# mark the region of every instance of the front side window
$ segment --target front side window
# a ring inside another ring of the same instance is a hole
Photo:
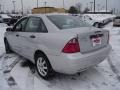
[[[47,32],[47,30],[42,20],[40,19],[42,18],[36,17],[31,17],[28,21],[27,26],[26,24],[25,32]]]
[[[15,25],[14,30],[17,31],[24,31],[25,26],[27,22],[28,18],[27,17],[22,19]]]
[[[60,29],[67,29],[76,28],[84,27],[88,27],[92,26],[88,24],[81,20],[80,19],[80,18],[72,16],[62,15],[50,15],[52,16],[48,16],[48,18],[51,22],[52,20],[52,24],[53,23]]]

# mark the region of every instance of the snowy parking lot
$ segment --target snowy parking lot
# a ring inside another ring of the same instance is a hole
[[[6,29],[6,25],[0,25],[0,90],[89,90],[120,90],[120,58],[120,27],[113,27],[113,23],[110,23],[103,28],[106,29],[110,31],[110,43],[112,46],[112,50],[108,58],[100,64],[85,71],[78,74],[72,75],[56,74],[51,80],[47,81],[46,81],[39,77],[39,76],[34,68],[34,65],[22,57],[16,54],[5,54],[4,45],[4,41],[3,41],[5,29]]]

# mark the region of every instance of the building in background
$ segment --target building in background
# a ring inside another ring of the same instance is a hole
[[[51,7],[39,7],[37,8],[33,8],[32,10],[32,14],[38,14],[51,13],[57,12],[58,13],[65,13],[67,11],[63,8],[59,8]]]

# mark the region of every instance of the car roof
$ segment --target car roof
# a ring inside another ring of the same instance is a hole
[[[70,14],[62,13],[49,13],[45,14],[30,14],[26,16],[30,16],[41,17],[49,16],[56,15],[68,15]]]

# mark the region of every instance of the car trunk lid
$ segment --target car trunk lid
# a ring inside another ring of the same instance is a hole
[[[106,30],[99,29],[91,27],[92,28],[80,28],[68,30],[70,32],[78,34],[77,35],[80,47],[80,51],[82,54],[87,53],[94,51],[95,51],[104,47],[107,46],[109,38],[109,32]]]
[[[109,34],[108,31],[93,31],[95,32],[91,32],[82,34],[78,34],[79,41],[81,53],[88,53],[94,51],[95,51],[104,47],[108,44],[108,37],[109,39],[108,34]]]

